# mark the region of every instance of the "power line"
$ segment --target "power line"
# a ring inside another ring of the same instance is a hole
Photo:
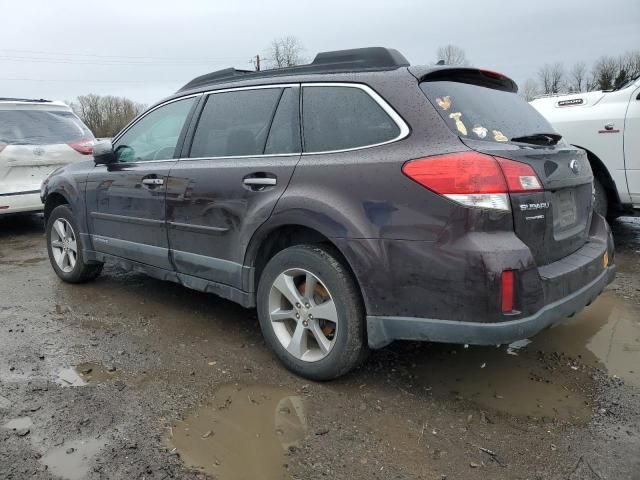
[[[192,61],[214,61],[237,60],[237,57],[172,57],[150,56],[109,55],[106,55],[90,53],[89,54],[64,52],[57,52],[33,50],[11,49],[0,49],[3,52],[11,52],[31,54],[50,55],[59,57],[60,56],[68,56],[101,58],[124,59],[135,59],[158,60],[169,60]]]
[[[78,65],[90,65],[113,66],[121,65],[134,66],[150,66],[154,67],[165,66],[183,66],[210,65],[217,62],[200,61],[178,62],[168,62],[164,61],[144,62],[122,61],[115,61],[111,60],[107,61],[76,60],[72,59],[53,59],[34,57],[10,56],[4,55],[0,55],[0,61],[16,62],[37,63],[65,64]]]
[[[163,80],[160,82],[153,80],[100,80],[88,79],[84,80],[80,79],[46,79],[38,78],[40,79],[28,78],[18,78],[0,77],[0,81],[20,81],[43,82],[75,82],[91,84],[92,83],[102,83],[125,84],[134,84],[157,83],[179,83],[189,81],[185,79],[175,80]]]

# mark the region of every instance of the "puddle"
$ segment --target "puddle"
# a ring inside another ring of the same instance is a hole
[[[98,364],[89,362],[87,363],[82,363],[75,367],[68,367],[61,370],[57,373],[56,382],[60,385],[67,387],[72,387],[83,386],[88,384],[101,383],[105,382],[115,377],[117,372],[110,372],[105,368]]]
[[[436,358],[430,356],[420,366],[418,383],[430,389],[438,396],[473,402],[478,405],[480,410],[495,410],[522,417],[553,418],[576,423],[588,422],[592,414],[588,398],[580,391],[552,376],[534,356],[519,352],[517,356],[508,354],[506,348],[486,347],[470,347],[466,349],[456,346],[437,346],[432,350]]]
[[[532,347],[546,351],[561,351],[573,357],[580,356],[582,361],[594,366],[603,367],[609,374],[618,376],[630,384],[640,387],[640,309],[618,297],[612,292],[608,291],[599,297],[596,301],[567,323],[545,331],[533,339]]]
[[[48,469],[52,474],[67,480],[80,480],[88,477],[92,459],[106,444],[105,440],[93,438],[85,439],[66,442],[60,446],[48,451],[40,460]]]
[[[27,429],[32,427],[33,423],[30,417],[21,417],[10,420],[1,426],[5,429],[16,430]]]
[[[594,304],[563,324],[543,332],[529,340],[515,342],[505,348],[444,345],[417,346],[416,363],[418,368],[413,371],[418,375],[415,383],[441,397],[462,399],[476,403],[482,409],[490,409],[523,417],[552,418],[579,424],[588,422],[592,415],[592,401],[588,385],[581,385],[578,378],[566,372],[568,359],[563,358],[545,361],[538,359],[538,350],[549,354],[558,353],[578,360],[576,368],[580,369],[580,365],[589,365],[605,369],[611,375],[617,375],[631,385],[640,386],[640,309],[621,299],[612,292],[605,292]]]
[[[212,405],[196,410],[183,421],[175,423],[167,440],[170,449],[176,449],[183,461],[192,468],[200,469],[221,479],[255,479],[268,480],[286,477],[287,451],[305,437],[307,427],[302,399],[287,389],[275,386],[259,385],[241,386],[225,385],[216,392]]]

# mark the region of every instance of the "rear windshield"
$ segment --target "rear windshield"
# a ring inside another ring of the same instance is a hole
[[[68,143],[82,139],[93,139],[93,136],[86,126],[71,111],[34,110],[0,110],[0,143],[9,144],[39,145]]]
[[[542,115],[517,94],[476,85],[451,81],[427,81],[420,84],[421,88],[452,131],[464,138],[498,142],[508,142],[513,138],[542,133],[554,133],[554,129]]]

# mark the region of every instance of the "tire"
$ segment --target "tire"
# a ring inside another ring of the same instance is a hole
[[[299,245],[285,249],[274,256],[267,264],[260,278],[257,295],[257,308],[260,325],[266,342],[286,367],[295,374],[312,380],[321,381],[333,379],[343,375],[364,361],[368,353],[365,325],[365,312],[359,290],[353,276],[332,251],[324,247],[311,245]],[[308,285],[312,285],[310,300],[306,294]],[[299,308],[287,299],[299,300]]]
[[[608,203],[607,194],[601,182],[596,178],[594,178],[594,182],[595,196],[593,208],[595,212],[606,218],[607,218],[608,214]]]
[[[83,283],[94,279],[102,272],[103,263],[85,263],[83,256],[83,251],[80,240],[78,226],[71,210],[67,205],[60,205],[53,210],[49,216],[46,227],[46,237],[48,254],[52,267],[59,278],[68,283]]]

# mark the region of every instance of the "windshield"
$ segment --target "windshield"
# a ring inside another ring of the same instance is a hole
[[[6,144],[31,145],[59,144],[68,143],[83,139],[93,139],[93,135],[78,117],[69,111],[33,109],[29,110],[0,110],[0,143]]]
[[[451,81],[427,81],[421,83],[420,87],[452,131],[464,138],[497,142],[506,142],[540,133],[549,134],[556,133],[546,119],[517,94],[476,85]]]

